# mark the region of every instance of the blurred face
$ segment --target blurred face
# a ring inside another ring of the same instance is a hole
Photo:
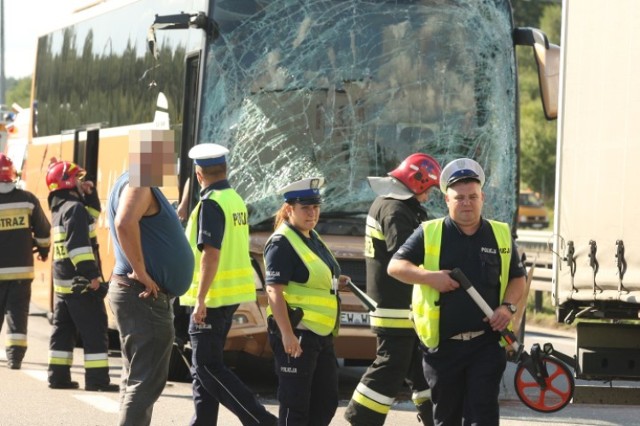
[[[157,186],[172,185],[171,178],[175,179],[176,175],[176,166],[174,149],[173,132],[164,130],[143,130],[130,133],[129,144],[129,159],[130,185],[135,187]]]
[[[310,236],[310,231],[314,229],[319,219],[320,209],[320,205],[316,204],[310,205],[304,205],[296,203],[288,206],[289,211],[288,214],[290,224],[292,225],[306,236]]]
[[[448,188],[445,196],[445,200],[448,207],[449,214],[456,223],[461,226],[474,226],[479,224],[484,200],[484,194],[479,183],[475,181],[459,182]]]

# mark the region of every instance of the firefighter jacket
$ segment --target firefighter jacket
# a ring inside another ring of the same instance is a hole
[[[49,204],[52,214],[54,251],[53,256],[53,276],[54,292],[61,294],[71,294],[74,277],[80,276],[90,280],[101,277],[98,259],[98,247],[95,229],[95,219],[90,212],[99,212],[100,207],[95,192],[85,201],[76,190],[62,190],[49,193]]]
[[[440,293],[429,285],[413,285],[412,310],[413,319],[418,336],[424,345],[429,348],[438,348],[440,337],[440,307],[439,303]],[[440,251],[444,218],[427,221],[422,225],[424,234],[424,250],[425,254],[423,266],[428,271],[440,271]],[[502,300],[508,283],[512,241],[510,230],[507,224],[500,222],[489,220],[497,244],[501,262],[500,279],[500,300]]]
[[[367,294],[377,302],[377,309],[369,314],[372,330],[376,333],[402,335],[416,335],[410,318],[410,308],[412,293],[412,288],[388,275],[387,266],[392,256],[420,224],[427,219],[427,212],[414,197],[404,200],[399,200],[391,198],[377,197],[371,206],[367,218],[365,232],[365,251],[367,283]]]
[[[283,295],[289,307],[293,309],[300,308],[304,312],[301,322],[303,326],[321,336],[326,336],[330,334],[336,335],[339,327],[338,315],[339,311],[339,300],[337,294],[337,278],[332,277],[332,272],[322,258],[312,251],[296,232],[284,223],[277,228],[273,235],[283,235],[289,242],[309,272],[309,280],[305,283],[289,282]],[[311,230],[322,244],[326,246],[314,230]],[[267,307],[267,315],[272,315],[271,308]]]
[[[16,188],[14,184],[4,184],[3,186],[9,192],[0,192],[0,281],[11,280],[32,280],[34,276],[34,264],[33,251],[34,245],[42,258],[46,258],[49,252],[50,244],[50,230],[51,226],[37,198],[32,193]]]
[[[253,273],[249,251],[249,227],[247,219],[247,211],[245,203],[235,190],[229,188],[222,190],[212,190],[205,197],[215,201],[220,207],[224,214],[224,233],[217,272],[205,298],[205,304],[207,308],[212,308],[256,301],[256,294]],[[184,306],[195,306],[200,280],[200,273],[201,253],[197,246],[198,238],[198,227],[201,203],[198,204],[190,216],[185,232],[194,255],[195,261],[194,273],[191,285],[186,294],[180,297],[180,303]]]

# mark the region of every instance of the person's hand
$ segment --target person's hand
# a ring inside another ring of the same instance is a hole
[[[49,251],[50,251],[49,247],[39,247],[36,249],[38,253],[37,258],[37,259],[44,262],[45,261],[48,259]]]
[[[350,277],[345,275],[340,275],[339,278],[339,288],[337,288],[341,291],[345,291],[349,289],[348,288],[347,284],[350,280]]]
[[[90,289],[94,291],[98,290],[100,286],[100,282],[98,278],[93,278],[95,279],[92,279],[88,287]]]
[[[195,324],[205,324],[206,314],[206,309],[207,311],[206,304],[202,301],[198,299],[197,299],[195,303],[194,308],[192,315],[192,319]]]
[[[179,219],[181,222],[185,222],[188,218],[188,208],[186,203],[180,203],[176,211]]]
[[[141,283],[145,286],[145,290],[139,294],[139,298],[146,298],[150,297],[157,298],[159,287],[155,281],[146,273],[138,275],[135,271],[127,274],[129,278],[137,281]]]
[[[94,183],[91,181],[84,181],[79,184],[79,188],[82,193],[87,195],[92,193],[95,187]]]
[[[493,331],[501,331],[505,329],[508,325],[512,318],[511,312],[505,305],[501,305],[495,309],[493,314],[490,319],[485,317],[484,321],[489,323]]]
[[[450,270],[443,270],[434,273],[429,280],[429,285],[436,290],[441,293],[445,293],[456,290],[460,287],[460,284],[450,276]]]
[[[292,333],[288,333],[282,335],[282,341],[285,352],[288,356],[293,356],[291,357],[296,358],[302,355],[301,341],[302,337],[298,338]]]

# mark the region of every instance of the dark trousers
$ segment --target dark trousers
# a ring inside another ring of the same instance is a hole
[[[434,407],[434,421],[437,426],[464,425],[490,426],[499,425],[499,407],[498,402],[500,381],[506,366],[506,351],[499,345],[496,335],[492,333],[487,333],[469,341],[447,340],[441,341],[437,349],[424,351],[423,366],[426,380],[431,389],[431,395]]]
[[[269,334],[269,340],[274,353],[275,363],[275,368],[279,381],[277,394],[280,405],[279,412],[279,426],[324,426],[329,425],[337,409],[338,403],[338,381],[337,364],[332,335],[326,336],[320,336],[310,331],[304,330],[295,330],[296,334],[299,338],[303,353],[300,357],[294,358],[286,354],[283,347],[281,337],[275,334]]]
[[[244,425],[276,425],[276,418],[266,410],[251,391],[223,362],[223,351],[227,335],[231,327],[233,315],[239,305],[234,305],[215,308],[207,308],[206,325],[197,325],[191,320],[189,326],[189,333],[193,351],[192,358],[193,393],[195,412],[190,425],[216,425],[220,403],[237,416]]]
[[[422,368],[422,354],[419,348],[417,335],[401,335],[379,334],[377,338],[377,351],[376,358],[361,379],[345,412],[345,419],[356,425],[383,425],[388,412],[406,380],[414,394],[412,398],[418,407],[428,399],[428,388]],[[428,416],[432,415],[429,409]]]
[[[168,375],[170,358],[174,340],[172,300],[166,293],[160,292],[157,297],[140,298],[139,294],[146,288],[140,283],[123,276],[113,275],[109,287],[109,302],[117,322],[120,335],[123,362],[120,389],[120,401],[119,426],[142,426],[150,424],[154,405],[164,389]]]
[[[6,315],[8,328],[6,332],[6,337],[5,350],[8,361],[21,362],[23,359],[27,349],[27,330],[29,310],[29,306],[31,295],[31,280],[12,280],[10,281],[0,281],[0,331]]]
[[[77,332],[82,339],[85,357],[85,384],[103,386],[110,383],[108,362],[107,358],[108,350],[107,316],[103,297],[90,290],[83,294],[55,294],[52,334],[50,340],[50,352],[48,372],[49,382],[59,384],[71,381],[70,370],[72,362]]]

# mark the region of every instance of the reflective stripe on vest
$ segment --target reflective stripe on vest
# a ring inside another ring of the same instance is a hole
[[[411,311],[407,309],[376,308],[376,310],[369,313],[370,320],[370,324],[372,327],[385,328],[414,328],[410,318]]]
[[[337,331],[339,325],[337,320],[338,312],[338,296],[332,293],[333,279],[331,271],[324,261],[309,248],[299,235],[284,223],[271,235],[281,235],[286,238],[309,271],[309,280],[305,283],[299,283],[290,281],[283,291],[283,295],[290,308],[301,308],[303,312],[303,317],[301,322],[305,327],[319,335],[325,336]],[[321,243],[326,246],[316,232],[312,230]],[[271,310],[269,306],[266,314],[271,315]]]
[[[213,190],[208,194],[208,198],[217,202],[224,214],[225,220],[225,226],[217,272],[205,298],[205,305],[209,308],[232,305],[256,300],[254,277],[249,252],[249,236],[246,205],[239,195],[231,188],[222,190]],[[185,232],[194,255],[195,265],[192,282],[188,291],[180,299],[180,303],[184,306],[195,306],[200,280],[200,266],[202,254],[197,247],[198,225],[201,201],[191,213]]]
[[[429,348],[436,348],[439,344],[439,331],[440,309],[438,303],[440,293],[429,285],[415,285],[413,289],[412,302],[412,313],[415,329],[422,343]],[[428,221],[423,224],[425,257],[423,267],[430,271],[440,271],[440,251],[444,218]],[[507,283],[511,256],[511,236],[509,226],[504,223],[489,220],[494,235],[496,239],[501,260],[500,289],[500,301],[503,298]]]

